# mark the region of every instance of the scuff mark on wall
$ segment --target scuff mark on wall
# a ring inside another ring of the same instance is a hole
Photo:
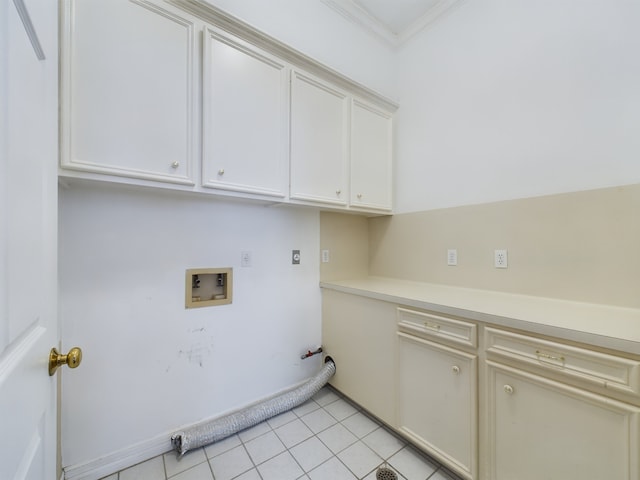
[[[178,360],[182,359],[186,359],[189,364],[195,364],[202,368],[204,368],[207,359],[213,355],[214,351],[214,344],[213,337],[211,336],[204,340],[197,340],[201,338],[206,331],[206,327],[188,329],[188,333],[195,338],[189,339],[191,340],[184,343],[190,346],[184,346],[178,349],[177,353]],[[174,367],[175,362],[171,362],[165,369],[165,373],[168,373]]]
[[[189,349],[185,350],[179,350],[179,356],[186,357],[189,363],[196,363],[202,368],[206,357],[209,357],[213,352],[213,345],[208,345],[198,342],[199,343],[192,344]]]

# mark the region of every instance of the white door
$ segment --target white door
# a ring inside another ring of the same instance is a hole
[[[0,0],[0,433],[0,480],[17,479],[47,480],[56,478],[56,378],[48,375],[48,354],[51,347],[58,345],[56,262],[57,250],[57,182],[56,178],[57,142],[57,2],[50,0]]]

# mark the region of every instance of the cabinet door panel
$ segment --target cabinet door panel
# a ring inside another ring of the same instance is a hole
[[[395,416],[394,367],[394,355],[395,305],[383,302],[324,289],[323,293],[322,316],[322,327],[323,349],[326,355],[331,356],[336,363],[336,373],[330,382],[334,387],[385,422],[393,425]]]
[[[477,356],[439,345],[398,332],[399,343],[398,354],[398,399],[399,429],[406,435],[456,472],[468,478],[475,478],[476,473],[477,443],[477,405],[476,398]]]
[[[63,58],[63,112],[62,167],[87,171],[184,184],[193,184],[192,171],[194,136],[194,27],[191,21],[143,0],[81,0],[67,3],[69,24]]]
[[[387,113],[375,109],[367,104],[354,100],[352,110],[351,145],[351,177],[350,204],[355,207],[385,210],[390,210],[392,205],[392,117]]]
[[[488,420],[490,453],[489,476],[490,480],[537,480],[541,479],[584,480],[637,480],[640,473],[638,463],[639,409],[635,407],[514,369],[489,362],[489,416]]]
[[[333,204],[345,205],[348,197],[347,186],[347,139],[348,99],[345,94],[319,81],[295,71],[292,75],[291,110],[291,187],[290,198]]]
[[[287,165],[288,123],[287,96],[288,91],[287,72],[284,63],[256,48],[213,29],[207,29],[205,41],[204,124],[203,186],[282,197],[286,197],[287,179]]]

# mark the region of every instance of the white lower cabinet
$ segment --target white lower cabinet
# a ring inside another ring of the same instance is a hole
[[[323,291],[323,313],[322,332],[324,352],[336,362],[336,373],[330,382],[333,386],[374,415],[390,425],[395,424],[395,385],[394,381],[395,367],[395,306],[389,303],[369,299],[333,291]]]
[[[640,408],[514,368],[488,361],[488,405],[487,446],[489,450],[486,478],[490,480],[637,480],[640,476],[639,456]]]
[[[476,478],[477,464],[477,356],[402,333],[398,333],[397,407],[399,431],[446,466],[465,478]]]
[[[323,343],[326,353],[336,360],[337,372],[332,385],[392,427],[401,435],[461,477],[470,480],[640,480],[640,357],[636,354],[607,351],[557,338],[541,337],[530,332],[509,330],[447,314],[420,310],[362,296],[325,289],[323,293]]]

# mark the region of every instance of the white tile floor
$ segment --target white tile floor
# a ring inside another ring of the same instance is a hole
[[[173,451],[109,476],[104,480],[309,480],[376,480],[376,468],[385,463],[397,473],[400,480],[458,480],[455,477],[397,437],[344,398],[329,386],[325,387],[310,400],[303,405],[217,443],[189,452],[179,460]]]

